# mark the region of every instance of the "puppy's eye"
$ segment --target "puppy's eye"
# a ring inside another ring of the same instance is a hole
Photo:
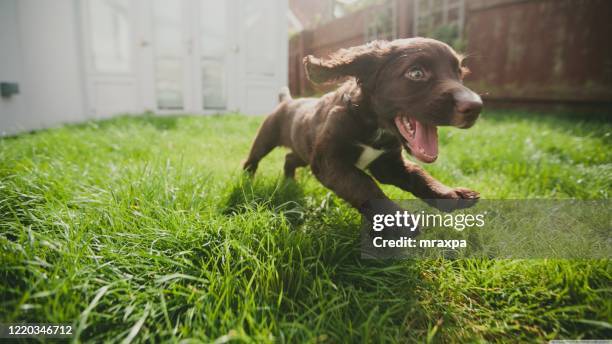
[[[406,77],[414,81],[421,81],[425,79],[425,72],[422,67],[412,67],[405,75]]]

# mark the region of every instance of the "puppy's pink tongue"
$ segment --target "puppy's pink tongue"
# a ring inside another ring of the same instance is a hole
[[[420,159],[426,162],[432,162],[436,160],[438,153],[438,141],[437,128],[436,126],[424,124],[416,120],[416,130],[415,141],[416,145],[422,154],[426,155],[425,159],[421,158]]]
[[[410,147],[411,153],[413,156],[422,161],[428,163],[434,162],[437,158],[438,152],[438,143],[437,126],[425,124],[412,118],[408,118],[403,116],[396,116],[395,122],[401,134],[407,142]]]

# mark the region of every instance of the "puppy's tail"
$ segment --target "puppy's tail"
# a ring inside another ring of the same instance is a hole
[[[287,86],[283,86],[285,87],[282,87],[278,94],[279,102],[283,102],[292,99],[289,88]]]

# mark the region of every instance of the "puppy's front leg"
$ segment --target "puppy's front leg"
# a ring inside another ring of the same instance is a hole
[[[361,212],[367,219],[377,213],[392,213],[402,209],[387,197],[372,178],[361,170],[339,159],[327,158],[321,158],[312,162],[311,166],[313,173],[322,184],[333,191],[339,196]]]
[[[467,200],[476,201],[479,197],[479,193],[469,189],[461,187],[449,187],[434,178],[419,166],[413,163],[406,161],[401,155],[401,151],[385,154],[370,165],[369,169],[373,176],[381,183],[394,185],[404,190],[412,193],[416,196],[422,199],[428,200],[431,205],[438,206],[438,204],[429,200],[442,199]],[[463,207],[470,206],[475,202],[456,202],[455,207]],[[445,204],[445,208],[449,204]]]

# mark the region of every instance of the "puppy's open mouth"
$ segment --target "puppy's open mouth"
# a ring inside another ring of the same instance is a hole
[[[419,160],[426,163],[432,163],[437,159],[438,153],[438,143],[437,126],[423,123],[413,118],[403,115],[397,115],[394,120],[397,127],[412,155]]]

